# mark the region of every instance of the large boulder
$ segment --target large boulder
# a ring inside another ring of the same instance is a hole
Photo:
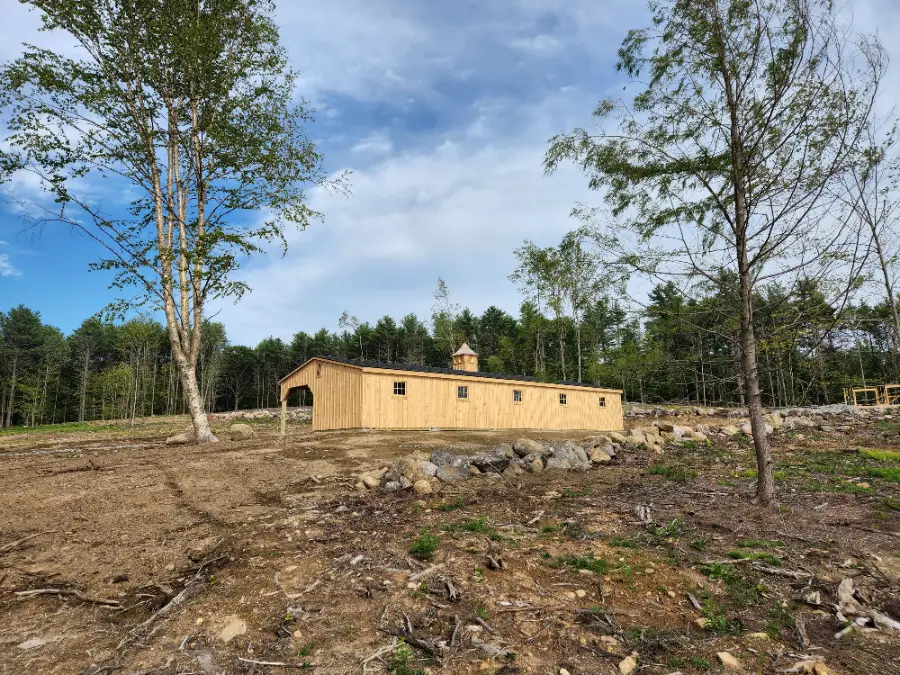
[[[425,477],[435,477],[438,468],[439,467],[430,461],[423,461],[421,464],[421,470]]]
[[[591,464],[586,452],[581,447],[576,445],[570,441],[566,441],[563,445],[553,450],[550,459],[557,458],[563,460],[568,466],[568,468],[579,470],[586,470],[590,468]],[[547,469],[551,468],[549,459],[545,465]]]
[[[431,494],[433,491],[431,484],[428,480],[422,479],[415,482],[413,486],[414,491],[418,494]]]
[[[379,469],[363,473],[359,478],[361,483],[368,489],[374,489],[380,485],[382,477],[388,471],[385,469]]]
[[[429,461],[438,467],[444,466],[449,464],[453,456],[452,454],[446,451],[436,451],[431,454]]]
[[[612,457],[608,453],[603,450],[599,448],[593,448],[588,454],[589,458],[591,462],[597,464],[611,461]]]
[[[544,469],[548,471],[553,470],[570,470],[573,468],[568,460],[563,457],[554,455],[548,458],[544,464]]]
[[[502,473],[513,460],[509,459],[502,455],[491,454],[487,455],[478,455],[469,458],[471,465],[475,466],[481,473]],[[515,461],[519,461],[517,457]]]
[[[461,482],[466,480],[471,476],[468,466],[460,467],[456,467],[448,465],[439,466],[435,476],[443,482],[454,483]]]
[[[253,429],[249,424],[241,423],[235,423],[230,426],[229,431],[230,437],[232,441],[243,441],[248,440],[253,437],[254,433]]]
[[[402,476],[414,483],[426,477],[422,469],[422,462],[412,457],[404,457],[397,461],[396,468]]]
[[[524,463],[522,459],[516,458],[509,461],[508,465],[502,473],[506,478],[513,478],[522,474],[525,473]]]
[[[752,428],[750,422],[747,422],[741,426],[741,432],[744,434],[749,436],[752,435]],[[772,433],[773,429],[771,425],[765,422],[765,433],[768,435]]]
[[[191,444],[195,442],[195,435],[191,432],[184,432],[168,437],[165,441],[167,445],[174,445]]]
[[[513,450],[520,458],[533,453],[542,453],[546,451],[546,446],[539,441],[533,439],[521,438],[516,441],[512,446]]]
[[[533,457],[530,462],[527,462],[526,465],[529,471],[533,474],[539,474],[543,473],[544,469],[544,462],[540,455],[533,454],[535,455],[529,455],[529,457]]]
[[[609,433],[610,439],[615,443],[624,444],[629,442],[627,438],[621,433],[613,431]]]

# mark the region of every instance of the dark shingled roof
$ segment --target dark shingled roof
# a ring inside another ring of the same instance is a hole
[[[515,375],[498,373],[476,372],[411,364],[390,363],[353,360],[330,356],[319,356],[311,358],[318,358],[328,361],[354,366],[367,368],[454,375],[511,381],[512,382],[542,382],[533,377],[522,375]],[[609,389],[599,385],[569,381],[561,381],[547,383],[598,389]]]

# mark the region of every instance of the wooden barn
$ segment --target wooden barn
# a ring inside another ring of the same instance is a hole
[[[295,389],[306,388],[313,393],[313,429],[524,429],[617,431],[623,429],[622,391],[573,382],[546,383],[520,376],[478,372],[478,356],[465,343],[453,356],[453,369],[448,369],[411,365],[354,361],[331,357],[314,357],[280,380],[280,396],[282,404],[282,431],[284,435],[288,395]]]

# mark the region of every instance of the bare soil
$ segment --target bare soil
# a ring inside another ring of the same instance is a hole
[[[83,429],[0,435],[0,673],[424,673],[618,673],[618,663],[634,653],[640,673],[722,673],[717,653],[728,650],[751,673],[783,672],[805,656],[822,658],[833,673],[900,674],[900,631],[858,629],[839,639],[833,606],[839,581],[851,576],[864,606],[896,612],[900,581],[900,484],[886,471],[900,462],[858,453],[859,447],[900,452],[898,426],[885,422],[845,432],[775,434],[779,507],[767,510],[751,505],[753,454],[748,439],[715,437],[709,445],[670,445],[662,457],[635,448],[593,471],[507,478],[480,476],[432,495],[356,491],[354,475],[413,452],[423,456],[439,448],[471,453],[521,435],[497,432],[312,432],[307,425],[293,425],[282,440],[275,423],[257,423],[253,440],[204,446],[165,446],[165,435],[187,427],[186,418],[156,418],[132,426],[98,425]],[[430,562],[409,554],[424,530],[439,539]],[[636,516],[638,506],[649,507],[651,525]],[[572,438],[565,434],[528,434],[534,438]],[[804,600],[819,590],[821,607]]]

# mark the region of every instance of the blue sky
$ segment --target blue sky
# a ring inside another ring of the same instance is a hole
[[[352,170],[350,197],[314,192],[310,201],[326,217],[303,233],[291,232],[289,253],[254,260],[240,275],[254,290],[239,303],[213,307],[233,342],[252,344],[269,334],[287,339],[297,330],[337,329],[337,319],[345,309],[365,321],[414,311],[425,320],[430,314],[437,276],[445,277],[455,301],[479,313],[493,303],[515,314],[521,298],[508,277],[515,265],[513,250],[527,238],[543,245],[555,244],[574,224],[567,215],[576,201],[597,201],[576,171],[567,168],[548,178],[540,165],[550,136],[588,123],[595,102],[624,85],[614,68],[616,51],[627,30],[648,22],[641,0],[459,0],[442,4],[427,0],[280,0],[277,19],[294,68],[301,72],[300,93],[317,108],[317,122],[309,129],[325,155],[329,171]],[[50,226],[37,236],[28,231],[16,204],[0,201],[0,312],[21,302],[41,312],[44,320],[68,332],[115,297],[103,275],[86,269],[99,253],[94,245],[70,231]],[[38,17],[12,0],[0,0],[4,18],[0,31],[0,60],[14,57],[22,40],[69,50],[66,37],[37,33]],[[877,26],[890,50],[900,35],[900,11],[888,0],[865,0],[851,4],[859,27]],[[35,187],[23,181],[6,188],[27,196]]]

